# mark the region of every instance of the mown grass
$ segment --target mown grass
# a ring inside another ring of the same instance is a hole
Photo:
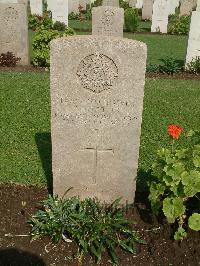
[[[50,115],[49,73],[0,73],[0,87],[1,93],[0,104],[1,108],[0,125],[0,182],[15,182],[41,185],[50,184],[51,176]],[[176,123],[182,126],[185,130],[190,129],[200,129],[200,110],[199,106],[200,98],[200,91],[199,81],[169,80],[147,79],[145,89],[144,108],[142,130],[141,144],[139,166],[140,170],[146,172],[154,160],[156,151],[160,146],[169,144],[169,139],[166,132],[168,124]],[[145,173],[141,176],[145,177]]]
[[[179,61],[183,63],[185,59],[187,46],[187,36],[162,35],[156,34],[152,34],[136,33],[134,34],[125,32],[123,37],[136,40],[141,41],[147,44],[148,52],[148,56],[147,63],[150,64],[156,64],[160,63],[160,59],[162,59],[170,56]],[[30,49],[30,54],[31,60],[33,57],[33,53],[32,44],[35,32],[29,31]],[[78,31],[75,33],[78,35],[90,35],[91,33],[92,32]],[[84,22],[76,21],[76,23],[82,23]],[[145,23],[149,23],[147,22],[142,22]]]

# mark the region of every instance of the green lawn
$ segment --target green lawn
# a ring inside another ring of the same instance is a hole
[[[144,42],[147,44],[148,50],[148,59],[147,63],[149,64],[150,63],[155,64],[159,63],[159,60],[168,57],[166,56],[170,56],[180,61],[184,62],[186,54],[187,44],[187,36],[178,36],[168,35],[150,34],[138,33],[134,34],[128,33],[124,33],[124,37],[131,39],[133,39]],[[33,58],[32,43],[34,35],[35,34],[31,31],[29,32],[30,46],[30,51],[31,59]],[[78,35],[84,35],[91,34],[91,32],[79,31],[75,33]],[[76,21],[78,23],[82,23],[84,22]]]
[[[1,108],[0,127],[0,182],[11,182],[28,183],[42,185],[50,182],[51,176],[50,118],[49,73],[0,73],[0,87],[1,93],[0,104]],[[199,85],[199,81],[166,80],[152,79],[146,79],[142,132],[140,158],[139,166],[141,171],[147,171],[154,159],[157,148],[165,144],[170,144],[166,132],[167,125],[171,123],[176,123],[180,125],[185,129],[200,129],[200,111],[199,104],[200,100]]]

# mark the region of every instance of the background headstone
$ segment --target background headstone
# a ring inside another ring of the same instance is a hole
[[[168,0],[155,0],[153,6],[152,24],[151,28],[151,32],[156,32],[167,33],[168,19],[170,5]]]
[[[176,8],[180,7],[179,6],[180,0],[169,0],[170,2],[170,7],[169,14],[172,15],[176,13]]]
[[[143,5],[143,0],[137,0],[137,2],[135,6],[136,8],[141,9]]]
[[[55,1],[53,0],[49,1],[49,9],[51,10],[52,14],[52,19],[54,23],[57,21],[64,23],[68,26],[68,0],[57,0]]]
[[[142,15],[142,19],[145,20],[152,20],[153,6],[153,0],[144,0],[143,2]]]
[[[147,54],[146,45],[140,42],[116,37],[98,36],[75,36],[71,37],[54,39],[51,43],[51,120],[53,179],[54,193],[61,197],[68,188],[73,187],[65,196],[70,197],[78,194],[81,198],[96,197],[100,200],[109,203],[121,196],[123,202],[133,203],[135,191],[139,152],[144,90],[146,60]]]
[[[133,8],[137,7],[136,6],[137,0],[130,0],[129,2],[129,6]]]
[[[86,10],[87,5],[90,4],[90,0],[79,0],[80,7],[81,5],[83,8],[83,10]]]
[[[10,0],[6,1],[4,0],[0,0],[0,54],[3,53],[12,52],[16,56],[21,58],[18,64],[21,65],[29,65],[29,52],[28,33],[28,29],[27,8],[28,2],[24,0]]]
[[[43,1],[41,0],[30,0],[30,4],[31,14],[35,14],[38,15],[43,16]]]
[[[200,1],[198,2],[197,11],[193,11],[192,14],[190,28],[188,43],[186,59],[186,67],[187,69],[187,64],[191,62],[194,59],[196,59],[196,57],[200,57]]]
[[[122,8],[107,6],[101,6],[99,7],[94,7],[92,10],[92,34],[95,35],[99,35],[116,36],[123,37],[123,33],[124,15],[124,9]]]
[[[119,0],[103,0],[102,6],[110,6],[119,7]]]
[[[180,11],[180,16],[186,15],[190,15],[192,11],[195,7],[197,2],[197,0],[181,0]]]
[[[79,0],[67,0],[69,1],[68,3],[69,15],[71,12],[78,13],[79,13]]]

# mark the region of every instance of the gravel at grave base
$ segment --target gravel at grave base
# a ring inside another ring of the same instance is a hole
[[[39,209],[39,202],[48,196],[47,188],[40,188],[32,186],[8,185],[0,185],[0,265],[5,266],[9,265],[24,266],[35,265],[64,266],[79,265],[77,260],[74,256],[78,250],[74,242],[70,243],[62,242],[57,245],[53,244],[48,236],[35,241],[30,241],[30,227],[27,223],[27,219]],[[147,197],[143,195],[137,195],[134,207],[127,214],[128,218],[136,222],[134,229],[138,231],[148,244],[144,245],[137,245],[138,253],[136,257],[126,252],[118,251],[117,253],[120,261],[120,265],[126,266],[133,265],[160,265],[164,266],[175,265],[200,265],[200,236],[199,232],[189,231],[187,239],[181,242],[176,242],[171,239],[172,228],[166,223],[159,221],[154,217],[152,217],[149,206],[145,203]],[[100,265],[104,266],[112,265],[110,258],[105,252]],[[82,266],[95,265],[94,260],[88,255],[84,260]],[[157,228],[154,232],[153,228]]]

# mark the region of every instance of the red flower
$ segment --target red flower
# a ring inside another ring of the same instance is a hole
[[[169,125],[168,128],[168,134],[174,139],[178,139],[183,130],[184,129],[176,125],[172,124],[173,125]]]

